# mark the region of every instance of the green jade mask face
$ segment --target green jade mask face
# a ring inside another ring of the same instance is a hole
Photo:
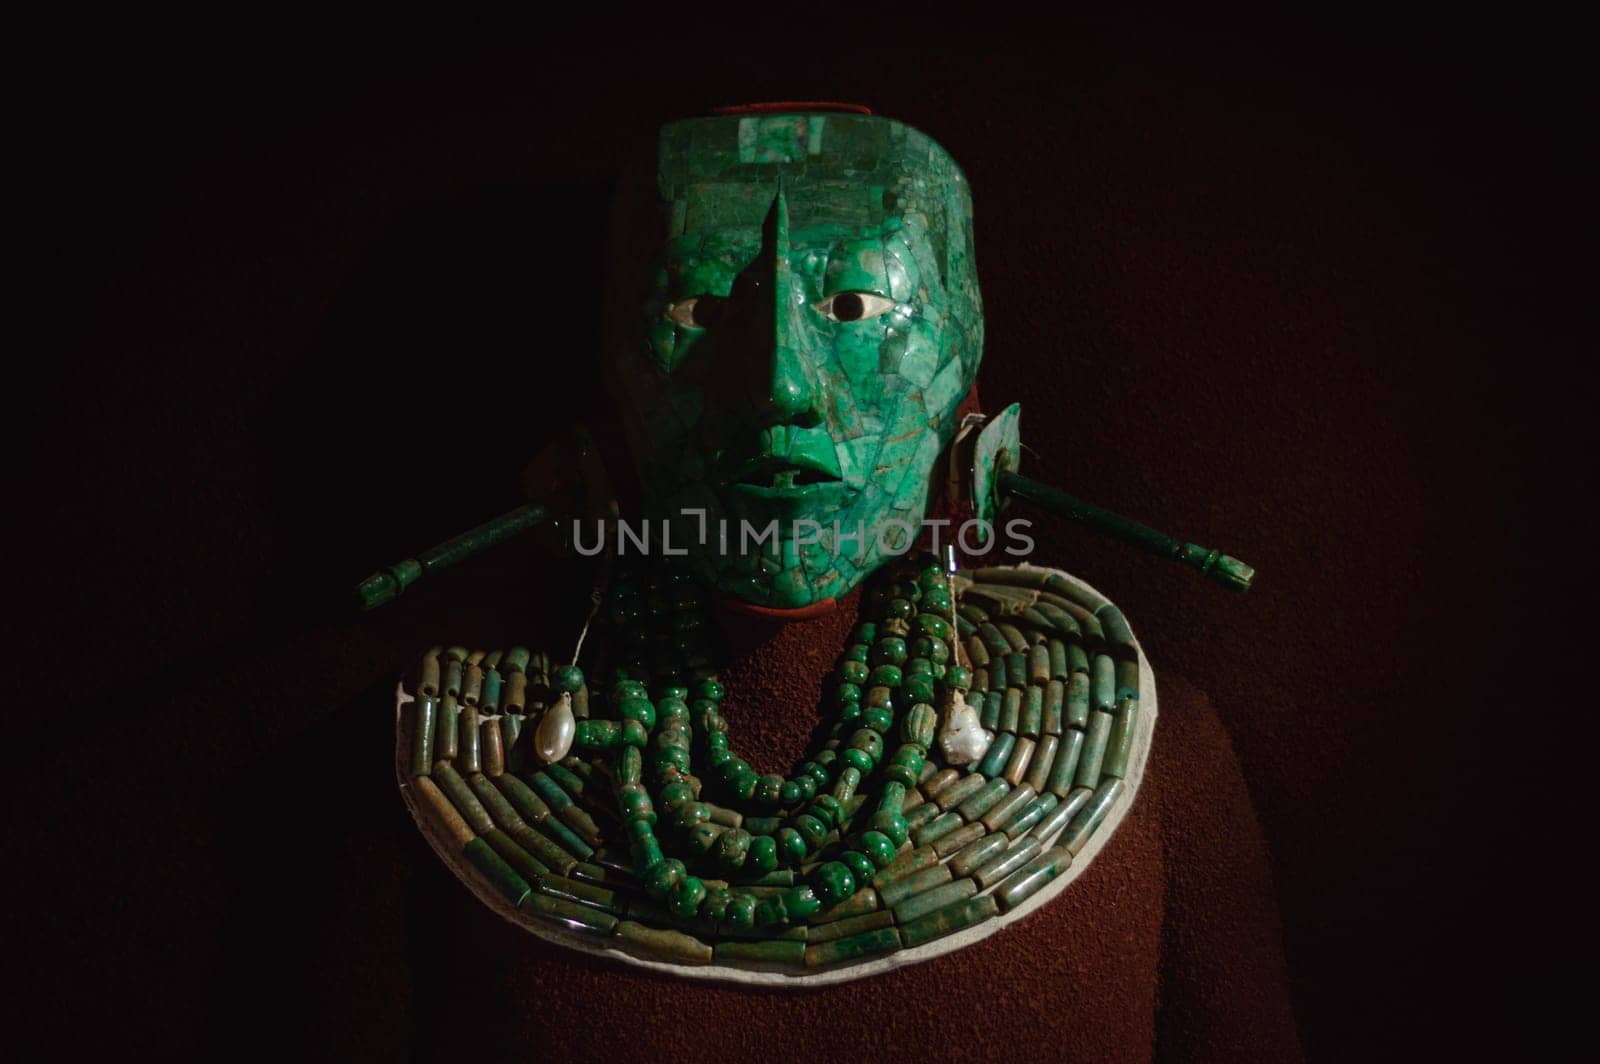
[[[653,180],[625,181],[614,209],[608,366],[656,535],[666,521],[671,551],[684,550],[699,577],[725,595],[758,606],[793,610],[844,595],[885,560],[911,548],[926,513],[932,471],[956,429],[954,413],[975,379],[983,347],[981,302],[973,263],[970,196],[964,176],[945,150],[921,132],[886,118],[853,114],[810,113],[719,116],[675,122],[661,130]]]

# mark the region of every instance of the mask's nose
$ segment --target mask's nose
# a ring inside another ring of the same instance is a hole
[[[751,381],[756,401],[769,423],[812,427],[822,420],[820,406],[821,392],[816,367],[809,353],[809,331],[804,317],[803,286],[791,269],[786,200],[781,184],[763,225],[762,248],[754,269],[762,283],[755,291],[760,305],[761,337],[770,354],[758,364],[764,370]]]

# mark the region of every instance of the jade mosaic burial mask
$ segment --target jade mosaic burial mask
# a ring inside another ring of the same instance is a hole
[[[772,608],[795,608],[842,596],[887,558],[910,549],[925,515],[933,469],[956,429],[955,413],[976,375],[982,348],[982,311],[973,259],[970,197],[965,178],[951,157],[925,134],[887,118],[855,114],[808,113],[718,116],[677,122],[662,129],[654,157],[623,183],[614,210],[607,366],[652,521],[668,521],[671,550],[685,549],[700,578],[735,599]]]

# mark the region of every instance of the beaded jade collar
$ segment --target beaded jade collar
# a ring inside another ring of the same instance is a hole
[[[929,561],[888,565],[868,582],[858,623],[825,690],[832,723],[819,747],[787,775],[761,774],[736,752],[715,664],[706,594],[684,571],[665,568],[623,574],[609,590],[590,667],[592,676],[519,647],[489,653],[435,648],[422,657],[417,696],[397,705],[397,767],[403,793],[424,834],[457,876],[501,915],[546,939],[689,976],[744,982],[841,982],[948,952],[1027,915],[1080,873],[1123,817],[1140,780],[1155,718],[1155,691],[1144,657],[1119,609],[1060,570],[1028,566],[988,568],[952,575]]]

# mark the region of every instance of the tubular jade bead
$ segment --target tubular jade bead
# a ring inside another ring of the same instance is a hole
[[[1014,786],[1020,785],[1026,776],[1036,745],[1033,739],[1023,737],[1018,739],[1013,752],[1003,772],[1003,778]]]
[[[920,846],[901,853],[889,864],[875,872],[871,879],[872,884],[881,889],[906,877],[938,863],[938,854],[932,847]]]
[[[1125,699],[1119,705],[1102,768],[1102,775],[1121,779],[1125,776],[1132,748],[1136,725],[1138,704],[1135,699]]]
[[[1011,790],[1011,785],[1001,778],[990,779],[979,792],[960,805],[959,810],[962,817],[969,822],[978,820],[1006,796]]]
[[[420,693],[437,699],[440,683],[439,648],[435,647],[429,650],[422,658],[418,688]]]
[[[930,845],[963,825],[963,818],[957,812],[945,812],[913,832],[913,841],[918,847]]]
[[[925,797],[929,799],[936,799],[942,790],[958,781],[962,775],[959,769],[952,768],[945,768],[929,778],[920,788]]]
[[[433,752],[436,760],[453,761],[457,756],[459,749],[458,729],[459,725],[459,707],[455,696],[447,693],[440,699],[436,716]]]
[[[914,831],[935,819],[941,813],[938,805],[934,803],[925,803],[916,807],[909,813],[904,816],[909,830]]]
[[[1072,726],[1083,728],[1087,727],[1090,708],[1090,679],[1085,673],[1075,672],[1067,685],[1066,694],[1067,723]]]
[[[951,881],[952,876],[951,871],[946,865],[935,863],[877,887],[881,902],[884,907],[892,908],[905,899]]]
[[[1078,788],[1071,791],[1032,828],[1031,834],[1047,844],[1072,819],[1088,800],[1093,792],[1086,788]]]
[[[970,897],[978,892],[978,884],[969,878],[960,878],[908,898],[893,907],[895,919],[898,924],[906,924],[926,914]]]
[[[981,817],[982,822],[988,830],[995,831],[1037,796],[1031,787],[1024,785],[1012,790]]]
[[[898,932],[891,927],[864,931],[857,934],[807,946],[804,952],[804,963],[807,968],[816,968],[888,953],[899,949],[901,944]]]
[[[1099,653],[1094,656],[1091,672],[1091,702],[1094,708],[1109,712],[1115,707],[1115,667],[1113,659],[1107,654]]]
[[[960,930],[973,926],[998,915],[998,904],[990,894],[964,900],[927,914],[900,927],[901,940],[905,948],[913,948]]]
[[[459,741],[459,749],[457,760],[461,771],[468,774],[482,772],[479,720],[479,715],[475,705],[463,704],[460,710],[458,725]]]
[[[1009,820],[1000,825],[1000,831],[1013,839],[1029,830],[1059,804],[1059,799],[1053,794],[1047,792],[1033,799]]]
[[[1022,691],[1018,686],[1007,687],[1002,697],[1002,707],[1000,713],[998,727],[1001,732],[1014,733],[1018,731],[1021,717]]]
[[[482,834],[495,826],[488,813],[453,766],[443,760],[436,762],[432,777],[475,832]]]
[[[433,761],[434,725],[436,698],[427,694],[419,694],[414,702],[411,767],[410,776],[415,777],[428,775]]]
[[[626,914],[625,906],[616,891],[597,885],[558,875],[540,876],[532,885],[540,892],[550,896],[562,898],[620,916]]]
[[[937,840],[933,846],[934,852],[941,857],[957,852],[986,834],[986,830],[980,822],[965,825]]]
[[[1048,642],[1048,654],[1049,678],[1053,681],[1065,681],[1071,676],[1067,661],[1065,644],[1058,638],[1051,638]]]
[[[481,737],[481,754],[484,773],[490,776],[497,776],[503,773],[505,767],[503,741],[499,719],[483,720],[480,727]]]
[[[964,847],[955,854],[947,864],[954,875],[963,876],[969,875],[978,867],[992,860],[1004,852],[1010,842],[1006,836],[998,834],[988,834]]]
[[[1060,738],[1060,747],[1050,774],[1047,789],[1059,797],[1064,797],[1072,787],[1080,760],[1085,737],[1084,732],[1075,727],[1069,727]]]
[[[1059,735],[1063,727],[1063,713],[1065,702],[1066,684],[1060,680],[1052,679],[1045,690],[1041,729],[1044,734]]]
[[[866,931],[894,926],[893,913],[887,910],[877,911],[826,923],[811,925],[806,929],[806,942],[811,943],[824,942],[846,937]]]
[[[877,911],[884,907],[880,902],[879,892],[872,887],[862,886],[851,897],[829,908],[820,910],[805,918],[807,923],[815,925],[827,923]],[[800,932],[800,938],[804,939],[804,929],[799,927],[791,929]]]
[[[1044,687],[1035,685],[1029,687],[1024,694],[1018,730],[1020,735],[1036,739],[1041,733],[1043,713],[1043,703]]]
[[[1029,835],[1013,841],[1002,854],[981,866],[972,875],[984,889],[1004,879],[1017,869],[1022,867],[1042,849],[1042,843]]]
[[[422,802],[444,829],[459,845],[464,846],[475,837],[474,831],[430,777],[424,776],[413,779],[412,786],[421,797]]]
[[[680,964],[700,966],[711,964],[713,957],[712,946],[689,934],[679,931],[653,928],[630,920],[621,920],[616,927],[616,936],[646,955]]]
[[[500,720],[505,771],[516,772],[522,769],[523,751],[519,743],[522,732],[523,716],[509,713],[502,716]]]
[[[1016,626],[1005,621],[995,621],[994,626],[1005,640],[1011,653],[1026,652],[1030,644],[1028,639]]]
[[[719,964],[754,965],[785,967],[799,967],[804,964],[806,945],[804,941],[772,940],[756,941],[721,941],[714,945],[714,960]]]
[[[1010,654],[1005,658],[1006,672],[1006,683],[1009,688],[1019,689],[1028,685],[1029,678],[1028,667],[1028,656],[1026,652],[1015,652]]]
[[[1062,835],[1059,844],[1069,850],[1075,855],[1081,851],[1094,831],[1105,818],[1121,794],[1124,787],[1123,780],[1108,778],[1097,788],[1092,797],[1072,820]]]
[[[963,776],[955,783],[942,790],[935,801],[939,807],[946,810],[959,806],[984,788],[988,782],[986,778],[976,773],[970,773]]]
[[[519,905],[520,910],[563,924],[572,930],[608,937],[615,931],[619,923],[617,916],[556,897],[536,892],[531,892]]]
[[[551,813],[549,806],[520,779],[509,774],[505,774],[492,780],[523,818],[531,824],[542,824]]]
[[[551,868],[519,845],[504,830],[496,829],[487,833],[483,837],[490,845],[510,866],[531,883],[538,876],[551,874]]]
[[[1060,742],[1060,734],[1045,734],[1039,739],[1031,762],[1026,782],[1038,792],[1043,794],[1048,788],[1048,781]]]
[[[995,738],[986,754],[978,765],[977,772],[982,775],[993,779],[1001,776],[1015,746],[1016,742],[1015,734],[1008,732],[1001,732]]]
[[[519,906],[532,890],[528,883],[480,837],[466,844],[463,851],[468,860],[506,897]]]
[[[980,721],[984,728],[992,730],[998,728],[1001,715],[1004,692],[1003,688],[988,690],[984,696],[980,717]]]
[[[1111,713],[1096,709],[1092,714],[1075,780],[1075,786],[1094,787],[1100,782],[1106,750],[1114,720]]]
[[[1030,647],[1028,653],[1028,682],[1033,685],[1045,685],[1050,679],[1050,656],[1049,647],[1043,643],[1038,643]]]

